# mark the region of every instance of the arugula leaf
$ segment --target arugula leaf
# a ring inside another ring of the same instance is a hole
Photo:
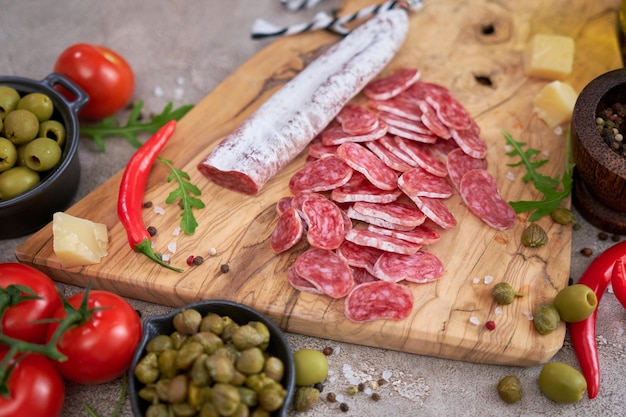
[[[150,121],[145,122],[141,122],[140,117],[144,102],[140,101],[135,104],[131,110],[127,121],[125,125],[121,125],[118,119],[113,116],[103,119],[100,123],[89,126],[80,126],[80,134],[92,137],[101,152],[105,152],[105,147],[104,138],[111,136],[121,136],[126,138],[134,147],[138,148],[143,144],[137,139],[137,134],[145,132],[154,133],[171,120],[179,120],[193,108],[193,105],[184,105],[172,110],[174,104],[170,101],[165,107],[161,113],[154,115]]]
[[[166,204],[171,204],[180,198],[183,210],[181,214],[182,218],[180,224],[181,228],[186,234],[190,235],[194,233],[198,225],[193,213],[193,208],[200,209],[204,208],[205,204],[199,199],[192,195],[201,196],[201,190],[189,181],[190,177],[187,173],[173,166],[171,161],[161,157],[156,157],[162,162],[171,169],[171,173],[167,179],[168,184],[174,180],[178,183],[178,188],[171,192],[166,199]]]
[[[523,165],[527,168],[527,172],[522,178],[524,182],[532,182],[537,190],[544,195],[544,199],[535,201],[526,201],[508,202],[517,213],[528,212],[532,212],[529,221],[535,221],[547,215],[560,206],[561,202],[571,194],[573,180],[572,175],[575,164],[571,163],[570,132],[568,129],[566,137],[566,154],[565,169],[562,178],[558,176],[552,177],[541,174],[535,170],[548,162],[548,159],[533,159],[540,151],[532,148],[522,149],[527,143],[515,141],[510,134],[504,131],[502,132],[508,144],[512,146],[513,150],[507,153],[508,156],[520,156],[520,161],[516,163],[506,164],[513,167]]]

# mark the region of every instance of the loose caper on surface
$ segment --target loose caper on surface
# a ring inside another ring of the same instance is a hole
[[[516,297],[523,297],[524,294],[515,291],[509,283],[505,282],[498,282],[492,290],[492,296],[495,302],[502,305],[507,305],[512,303]]]
[[[566,208],[557,208],[552,210],[550,214],[553,221],[559,224],[565,225],[566,224],[573,224],[577,223],[574,215],[572,211]]]
[[[300,412],[305,411],[309,409],[319,400],[320,396],[320,392],[316,388],[310,387],[298,387],[295,393],[293,404],[294,410]]]
[[[558,326],[560,322],[560,317],[558,311],[552,304],[544,303],[537,306],[533,314],[533,322],[536,329],[541,335],[545,335],[550,333],[555,330]]]
[[[587,385],[585,378],[578,370],[567,364],[559,362],[549,362],[543,366],[538,378],[538,384],[543,394],[550,399],[559,403],[575,403],[581,400],[586,389]]]
[[[597,295],[588,286],[581,284],[574,284],[559,291],[554,299],[553,304],[559,313],[561,320],[568,322],[576,322],[584,320],[594,312],[598,304]]]
[[[521,383],[518,377],[514,375],[508,375],[500,380],[497,386],[497,390],[499,395],[502,400],[508,403],[516,403],[521,399],[522,395]]]
[[[522,234],[521,240],[522,244],[526,247],[537,248],[545,246],[548,242],[548,235],[542,227],[535,223],[531,223],[528,227],[526,227]]]

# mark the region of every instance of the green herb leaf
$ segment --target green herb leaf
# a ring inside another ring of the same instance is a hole
[[[178,188],[169,193],[165,203],[170,204],[180,199],[182,206],[181,220],[180,224],[181,228],[186,234],[190,235],[194,233],[198,225],[198,223],[194,216],[193,209],[201,209],[206,206],[199,198],[193,197],[202,195],[200,189],[189,181],[190,177],[187,173],[173,166],[171,161],[160,157],[156,157],[162,162],[171,169],[171,173],[167,179],[168,183],[175,180],[178,184]]]
[[[536,170],[548,162],[548,159],[533,159],[541,151],[531,148],[523,149],[527,144],[523,142],[515,141],[509,133],[503,131],[503,134],[508,144],[514,149],[506,154],[511,157],[520,156],[520,161],[516,163],[507,164],[512,167],[523,165],[526,167],[527,171],[523,178],[523,182],[532,182],[536,189],[544,195],[544,199],[535,201],[525,201],[509,202],[516,213],[528,212],[532,212],[529,221],[535,221],[549,214],[555,209],[560,207],[562,201],[570,195],[573,181],[572,176],[574,165],[570,159],[571,154],[570,143],[570,132],[568,129],[566,137],[566,153],[565,170],[561,179],[559,176],[552,177],[541,174]]]
[[[109,117],[104,119],[97,124],[89,126],[81,126],[80,133],[92,138],[101,152],[105,152],[105,143],[104,139],[107,137],[125,137],[134,147],[139,148],[142,144],[138,139],[137,134],[142,133],[154,133],[171,120],[179,120],[189,112],[193,107],[193,105],[183,105],[173,110],[173,103],[169,102],[165,107],[161,113],[153,116],[151,120],[144,122],[141,121],[141,113],[144,104],[142,100],[134,105],[129,114],[127,121],[125,125],[120,125],[119,120],[114,117]]]

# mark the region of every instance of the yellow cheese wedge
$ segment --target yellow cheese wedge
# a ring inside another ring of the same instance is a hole
[[[527,48],[525,56],[525,66],[527,75],[529,76],[552,80],[562,80],[571,73],[574,59],[575,47],[575,43],[573,39],[566,36],[558,35],[536,34],[531,40]]]
[[[60,260],[63,267],[70,267],[82,265],[96,264],[100,262],[102,257],[107,256],[108,244],[108,233],[106,225],[69,215],[62,212],[58,212],[53,214],[53,249],[55,253]]]
[[[538,116],[542,120],[552,129],[570,120],[571,118],[575,103],[577,99],[577,94],[571,85],[557,80],[547,84],[535,97],[533,100],[534,111]]]

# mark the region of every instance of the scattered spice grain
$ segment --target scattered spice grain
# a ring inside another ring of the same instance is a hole
[[[592,256],[593,254],[593,250],[590,248],[586,247],[582,249],[581,248],[580,252],[583,256],[588,257]]]

